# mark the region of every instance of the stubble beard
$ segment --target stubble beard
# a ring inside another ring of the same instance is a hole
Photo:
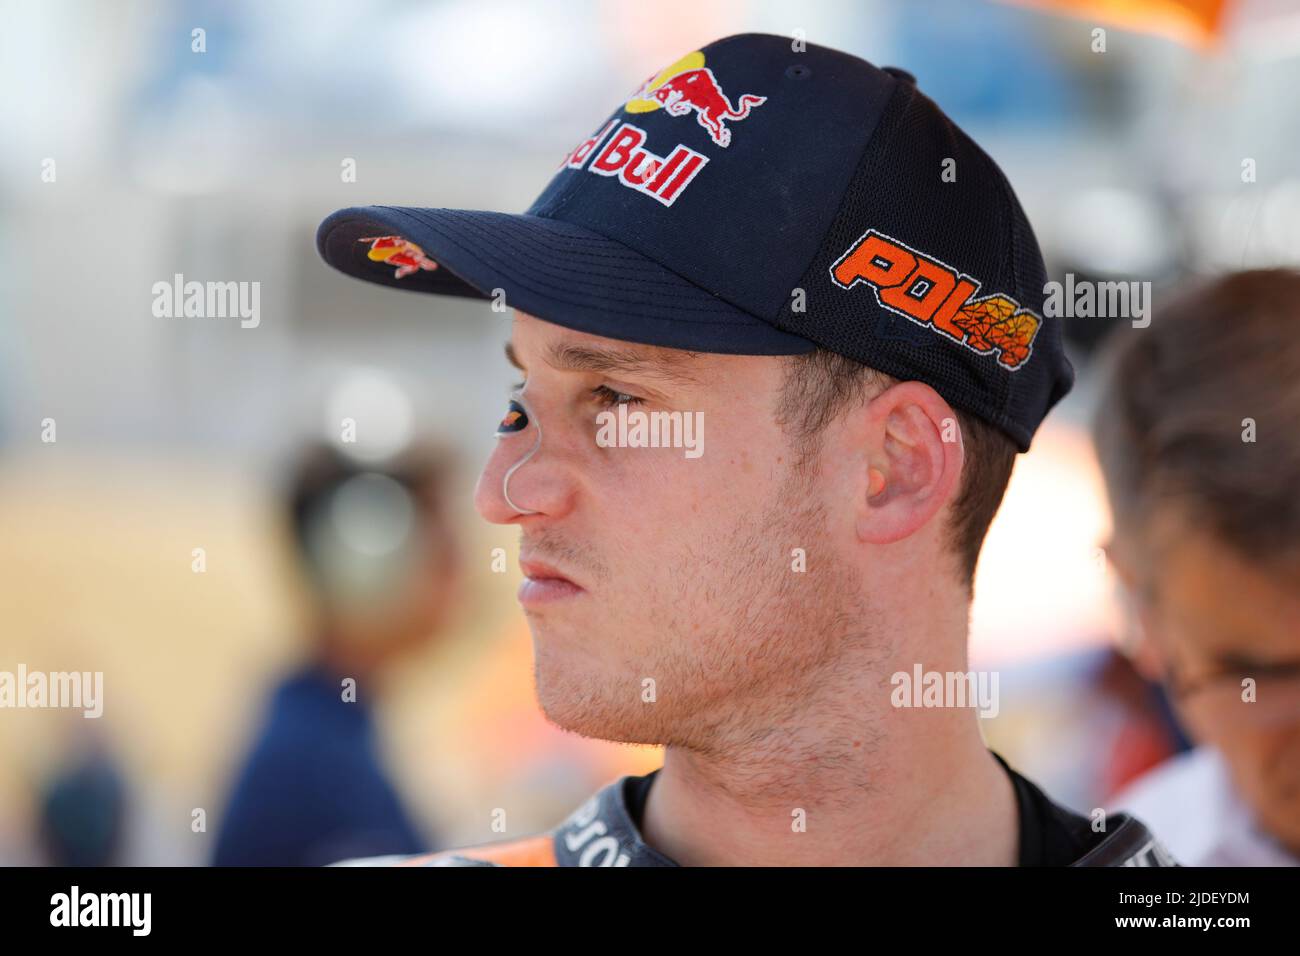
[[[712,756],[772,744],[768,738],[798,720],[814,697],[855,678],[835,666],[851,646],[874,645],[870,616],[850,563],[837,561],[830,547],[826,512],[808,469],[792,468],[777,494],[759,511],[740,513],[728,531],[701,542],[684,533],[680,553],[666,566],[676,572],[647,597],[650,612],[618,620],[628,629],[622,636],[614,628],[598,639],[620,642],[628,632],[639,635],[625,656],[605,655],[612,664],[576,668],[572,657],[553,659],[546,641],[535,641],[535,679],[539,702],[549,721],[579,735],[618,742],[670,746]],[[807,569],[796,571],[796,549],[803,549]]]

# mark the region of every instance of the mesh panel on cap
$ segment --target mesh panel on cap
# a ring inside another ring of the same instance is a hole
[[[1001,293],[1042,317],[1044,269],[1036,241],[1019,204],[995,162],[909,83],[898,85],[842,199],[838,215],[801,280],[807,311],[795,313],[792,300],[785,303],[774,324],[897,378],[927,382],[951,404],[983,418],[1009,434],[1023,451],[1048,407],[1069,387],[1058,380],[1060,361],[1059,330],[1043,324],[1034,340],[1030,359],[1013,371],[999,364],[997,352],[981,354],[934,327],[922,324],[881,306],[873,287],[862,281],[845,290],[831,280],[830,268],[871,229],[979,281],[975,298]],[[956,160],[956,182],[944,182],[940,176],[946,159]]]

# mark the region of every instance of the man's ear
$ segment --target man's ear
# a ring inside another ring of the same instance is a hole
[[[864,469],[856,478],[857,536],[864,542],[883,544],[905,539],[927,525],[955,495],[965,456],[960,429],[954,410],[928,385],[915,381],[897,383],[872,398],[864,408]]]

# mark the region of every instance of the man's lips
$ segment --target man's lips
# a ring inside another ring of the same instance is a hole
[[[557,580],[577,585],[570,577],[552,565],[545,562],[531,559],[520,559],[520,565],[521,569],[526,578],[537,580]]]
[[[585,592],[583,588],[552,566],[540,561],[528,560],[521,560],[520,566],[526,578],[518,590],[518,599],[523,606],[533,606],[546,604],[575,597]]]

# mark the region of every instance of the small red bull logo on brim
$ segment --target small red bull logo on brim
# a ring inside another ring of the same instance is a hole
[[[421,247],[399,236],[363,237],[357,241],[372,243],[366,257],[371,260],[397,266],[394,275],[394,279],[400,279],[422,270],[431,271],[437,269],[437,263],[426,256]]]

